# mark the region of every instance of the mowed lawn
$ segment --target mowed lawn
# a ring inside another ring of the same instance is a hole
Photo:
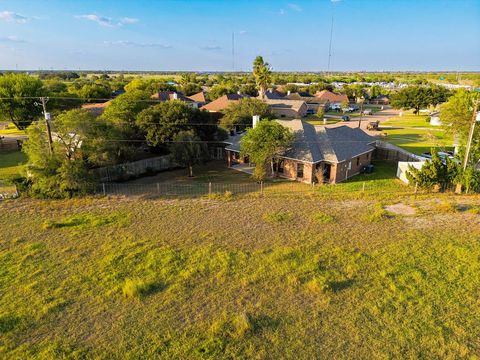
[[[25,154],[19,151],[13,151],[9,152],[0,152],[0,180],[12,177],[20,174],[22,170],[23,164],[27,161]]]
[[[0,358],[13,359],[94,358],[135,359],[142,358],[221,359],[244,358],[286,359],[473,358],[480,354],[480,308],[477,303],[480,290],[480,235],[479,196],[440,195],[403,198],[404,205],[417,211],[415,216],[385,213],[375,196],[363,200],[335,201],[308,196],[223,199],[219,200],[199,199],[88,198],[60,201],[21,199],[0,202]]]
[[[401,116],[396,117],[384,122],[380,126],[382,132],[387,134],[385,140],[416,154],[420,154],[424,152],[430,152],[431,148],[435,148],[440,151],[453,150],[453,139],[451,135],[446,134],[443,128],[438,126],[431,126],[429,123],[429,116],[425,115],[414,115],[408,112]]]

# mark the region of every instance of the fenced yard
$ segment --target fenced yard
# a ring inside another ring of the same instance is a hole
[[[266,196],[295,194],[332,195],[348,194],[353,195],[380,195],[414,193],[414,188],[404,184],[396,178],[396,162],[375,161],[375,171],[371,174],[362,174],[355,176],[344,182],[337,184],[309,184],[283,179],[273,179],[263,182],[255,182],[248,174],[227,168],[223,162],[213,161],[196,169],[196,176],[192,178],[187,177],[185,169],[178,169],[160,173],[154,176],[146,177],[122,183],[100,183],[95,185],[94,190],[95,195],[119,195],[130,196],[147,195],[163,197],[168,196],[178,196],[193,197],[226,195],[261,195]]]

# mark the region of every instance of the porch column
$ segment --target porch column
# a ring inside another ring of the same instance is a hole
[[[231,167],[231,152],[227,150],[226,153],[227,151],[227,166],[230,167]]]

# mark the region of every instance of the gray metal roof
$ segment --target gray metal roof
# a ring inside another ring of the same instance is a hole
[[[298,119],[293,120],[275,120],[280,124],[288,128],[295,134],[295,138],[291,146],[283,155],[285,157],[305,162],[315,163],[321,161],[326,161],[336,163],[350,159],[364,153],[371,151],[375,148],[375,139],[367,134],[361,129],[343,126],[332,128],[328,128],[321,126],[315,126]],[[239,134],[228,138],[225,142],[229,145],[225,149],[239,152],[241,139],[244,134]]]

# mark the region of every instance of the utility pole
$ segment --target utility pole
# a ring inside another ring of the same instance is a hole
[[[46,104],[48,100],[48,97],[40,97],[41,104],[35,103],[35,105],[41,105],[43,110],[44,117],[46,125],[48,143],[49,143],[50,154],[53,154],[53,142],[51,133],[50,122],[51,117],[50,113],[47,112],[46,108]]]
[[[235,72],[235,34],[236,33],[232,32],[232,71]]]
[[[332,42],[333,36],[334,17],[335,9],[335,4],[336,3],[332,2],[332,12],[331,23],[330,36],[329,47],[328,62],[327,69],[327,73],[328,75],[330,71],[331,59]]]
[[[363,111],[364,101],[363,96],[359,102],[360,102],[360,115],[358,124],[358,128],[362,127],[361,126],[362,119],[363,115]]]
[[[468,163],[469,157],[470,152],[473,139],[474,132],[476,121],[480,121],[480,119],[476,119],[480,116],[477,114],[478,106],[478,100],[475,100],[474,109],[472,117],[472,121],[471,125],[468,139],[467,144],[464,161],[463,164],[463,169],[465,172]]]

